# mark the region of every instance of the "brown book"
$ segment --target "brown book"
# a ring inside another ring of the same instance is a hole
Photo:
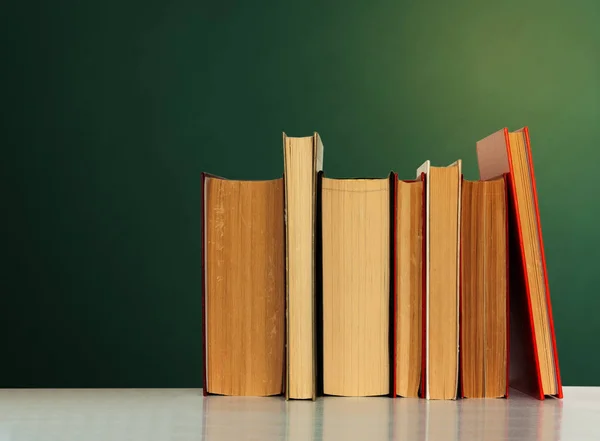
[[[287,313],[286,340],[286,399],[316,399],[316,284],[316,255],[317,175],[318,171],[322,170],[323,154],[323,146],[319,134],[307,137],[289,137],[283,134],[285,192],[286,246],[286,309]]]
[[[425,202],[424,181],[421,177],[419,180],[409,181],[398,180],[396,192],[396,242],[395,246],[396,254],[396,358],[396,395],[403,397],[418,397],[421,380],[422,352],[422,321],[423,311],[422,304],[424,289],[424,235],[425,231],[424,216]]]
[[[283,392],[284,370],[285,300],[284,215],[284,179],[265,181],[244,181],[228,180],[204,174],[202,178],[203,216],[203,280],[205,393],[242,396],[260,396],[277,395]]]
[[[390,348],[391,248],[391,225],[393,185],[392,177],[385,179],[333,179],[322,177],[321,186],[323,310],[322,326],[323,340],[323,394],[343,396],[370,396],[391,394],[390,380],[391,366]]]
[[[462,174],[460,160],[446,167],[431,166],[430,161],[426,161],[417,171],[418,176],[425,172],[426,210],[426,242],[425,251],[426,255],[425,346],[425,381],[425,399],[455,399],[457,395],[458,368],[460,252],[460,207],[461,199],[460,194]]]
[[[461,244],[462,263],[461,300],[461,376],[462,396],[469,398],[495,398],[504,397],[507,392],[508,313],[507,234],[507,200],[505,179],[501,177],[490,181],[463,181],[462,187]]]

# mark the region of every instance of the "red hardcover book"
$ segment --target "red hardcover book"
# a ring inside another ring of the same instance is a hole
[[[394,174],[395,187],[393,201],[393,247],[392,251],[393,255],[393,289],[392,293],[393,305],[393,355],[392,378],[392,397],[401,396],[398,392],[398,351],[399,315],[400,309],[398,295],[399,297],[399,266],[401,262],[398,248],[401,243],[402,239],[399,235],[398,231],[400,227],[399,223],[403,217],[411,214],[403,212],[398,202],[399,197],[399,179],[397,174]],[[421,193],[420,233],[421,241],[421,299],[422,311],[424,311],[425,285],[426,270],[425,265],[425,205],[426,201],[424,188],[425,184],[425,173],[421,173],[417,179],[413,180],[401,180],[406,183],[422,182]],[[424,373],[423,350],[424,339],[423,337],[425,328],[424,319],[424,312],[422,312],[421,335],[421,356],[419,359],[420,368],[418,397],[422,394],[424,382]]]
[[[477,151],[480,180],[494,179],[508,172],[509,253],[510,305],[510,353],[509,386],[542,400],[547,396],[563,397],[551,303],[533,163],[528,127],[512,132],[505,128],[490,135],[477,143]],[[531,210],[533,222],[527,223],[528,218],[523,214],[526,210]]]

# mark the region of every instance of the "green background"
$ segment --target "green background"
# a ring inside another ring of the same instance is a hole
[[[282,174],[281,131],[297,137],[319,131],[325,144],[325,171],[331,177],[386,176],[391,169],[408,179],[425,159],[442,166],[462,157],[466,179],[476,179],[475,141],[501,128],[530,126],[563,381],[567,385],[600,385],[598,265],[599,251],[597,162],[600,158],[600,3],[593,1],[339,1],[174,1],[126,0],[35,2],[4,1],[0,15],[2,49],[1,128],[2,261],[0,277],[0,387],[200,387],[202,381],[200,239],[200,171],[241,179],[275,178]]]

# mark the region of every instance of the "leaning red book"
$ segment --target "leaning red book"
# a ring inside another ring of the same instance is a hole
[[[505,128],[490,135],[477,143],[477,154],[480,179],[485,180],[495,179],[508,172],[509,217],[510,315],[510,355],[509,386],[542,400],[547,396],[563,397],[545,255],[539,211],[537,190],[531,151],[531,146],[528,128],[526,127],[511,133]]]

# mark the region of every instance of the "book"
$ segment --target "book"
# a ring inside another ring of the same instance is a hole
[[[322,323],[323,391],[326,395],[349,396],[370,396],[387,395],[391,393],[391,337],[392,311],[391,307],[392,241],[393,193],[395,177],[392,173],[389,178],[377,179],[334,179],[321,176],[322,262]]]
[[[508,231],[507,198],[505,177],[501,177],[488,181],[473,181],[463,180],[461,195],[461,304],[460,326],[461,396],[469,398],[498,398],[507,396],[508,391]]]
[[[284,178],[265,181],[251,181],[229,180],[202,173],[202,245],[204,356],[204,393],[240,396],[260,396],[277,395],[283,393],[285,350],[285,267],[284,244]]]
[[[446,167],[432,166],[428,160],[417,169],[417,176],[425,174],[426,207],[425,214],[426,231],[425,260],[426,268],[424,346],[424,398],[429,399],[457,399],[458,365],[460,266],[460,231],[462,162],[460,160]]]
[[[510,278],[510,357],[509,384],[516,389],[543,400],[545,396],[563,397],[549,286],[538,203],[538,199],[528,127],[510,133],[506,127],[477,142],[476,146],[480,179],[488,181],[508,172],[510,236],[509,240]]]
[[[425,227],[424,217],[425,209],[424,173],[419,179],[412,181],[398,180],[396,175],[396,191],[394,239],[395,260],[394,269],[395,297],[394,334],[395,361],[394,396],[409,397],[418,397],[422,378],[423,306],[425,267],[424,261]]]
[[[316,399],[316,287],[316,259],[317,173],[323,168],[323,145],[318,133],[308,137],[288,137],[284,132],[283,138],[284,173],[285,187],[285,212],[286,232],[285,236],[286,264],[286,382],[285,394],[286,399]]]

